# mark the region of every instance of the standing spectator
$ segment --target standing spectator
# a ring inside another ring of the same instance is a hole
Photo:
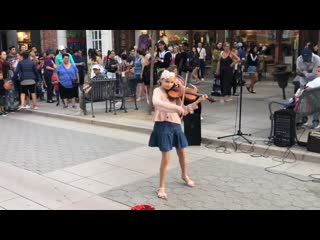
[[[116,79],[116,72],[118,68],[118,63],[115,59],[115,52],[113,49],[110,54],[107,62],[105,68],[107,71],[107,77],[110,79]]]
[[[1,51],[0,62],[0,102],[0,115],[5,116],[9,113],[7,112],[6,112],[4,108],[6,104],[6,91],[3,86],[4,84],[7,80],[10,68],[10,67],[6,60],[7,56],[7,55],[5,51]]]
[[[248,85],[246,86],[247,90],[251,93],[257,93],[254,91],[254,87],[258,79],[258,74],[257,69],[259,62],[259,61],[257,53],[258,49],[257,46],[252,46],[247,57],[248,70],[247,70],[250,76],[251,82],[249,86]]]
[[[181,74],[182,78],[189,83],[190,78],[192,70],[189,63],[190,62],[191,54],[188,47],[189,46],[187,42],[184,42],[183,45],[183,52],[181,53],[181,57],[178,69],[179,75]]]
[[[155,67],[157,70],[157,74],[162,70],[169,68],[172,58],[171,52],[169,51],[167,46],[163,40],[160,40],[158,43],[158,50],[155,61]]]
[[[216,72],[217,67],[220,57],[221,53],[223,50],[222,46],[224,45],[220,42],[218,43],[217,43],[216,47],[212,52],[212,71],[214,75]]]
[[[25,103],[25,96],[30,93],[32,98],[33,107],[34,111],[38,109],[37,103],[36,92],[35,94],[36,88],[36,81],[40,81],[38,72],[36,68],[36,64],[29,58],[29,52],[25,51],[21,53],[23,58],[18,64],[16,69],[15,76],[19,75],[21,88],[20,100],[21,104],[18,110],[26,108]],[[14,78],[17,79],[17,77]]]
[[[74,64],[74,62],[73,58],[71,54],[66,52],[66,46],[65,48],[62,44],[60,47],[59,45],[58,51],[59,49],[59,53],[55,56],[55,63],[57,66],[62,64],[63,60],[63,54],[67,54],[69,56],[68,60],[69,58],[69,63]]]
[[[16,66],[16,61],[17,55],[16,50],[14,46],[10,46],[12,47],[9,47],[9,52],[6,58],[6,60],[9,65],[10,69],[9,68],[7,79],[4,81],[11,81],[12,77],[13,79],[14,71],[14,66]],[[15,84],[11,84],[11,88],[10,89],[6,91],[6,103],[5,110],[9,112],[13,112],[17,110],[17,107],[14,102],[15,102],[15,93],[16,91]]]
[[[136,56],[136,52],[134,48],[133,47],[130,51],[130,53],[128,57],[127,58],[127,62],[132,68],[134,65]]]
[[[201,76],[201,81],[204,81],[205,67],[206,53],[206,49],[202,47],[202,43],[200,42],[199,41],[197,51],[199,55],[200,67],[200,73],[198,73],[199,79]]]
[[[17,81],[15,78],[14,82],[14,86],[16,94],[15,98],[18,99],[19,105],[21,105],[20,98],[20,93],[21,89],[20,85],[20,81]],[[22,60],[23,59],[21,55],[21,52],[16,54],[16,60],[12,66],[12,68],[13,74],[16,70],[16,68],[18,64],[18,62]]]
[[[144,85],[143,87],[142,72],[142,63],[143,53],[141,49],[138,49],[137,52],[137,57],[135,58],[134,67],[135,78],[137,82],[137,101],[140,101],[143,95],[143,91]]]
[[[7,62],[12,65],[15,61],[16,59],[16,48],[14,46],[10,46],[12,47],[9,47],[9,52],[7,56]]]
[[[94,72],[92,70],[93,65],[98,65],[102,66],[102,62],[101,58],[97,55],[97,53],[95,49],[89,49],[88,52],[89,59],[88,62],[88,75],[90,79],[94,76]]]
[[[221,80],[222,90],[222,96],[220,100],[220,101],[223,105],[226,101],[230,101],[232,100],[231,95],[231,85],[233,77],[233,73],[235,64],[239,62],[240,58],[235,53],[230,50],[230,45],[228,42],[224,43],[223,51],[221,53],[216,72],[216,75],[219,75]]]
[[[198,53],[196,47],[193,47],[191,52],[191,56],[189,64],[191,69],[192,69],[192,79],[195,80],[194,84],[199,84],[201,82],[198,76],[198,75],[200,64],[199,54]]]
[[[55,53],[53,49],[48,49],[47,52],[47,57],[45,58],[44,65],[44,86],[47,92],[47,103],[52,103],[54,102],[52,98],[53,94],[53,89],[52,80],[51,80],[54,70],[56,66],[53,61],[54,55]]]
[[[176,46],[176,44],[173,48],[173,50],[171,54],[172,55],[172,59],[170,65],[174,65],[178,66],[180,61],[181,55],[179,51],[179,46]]]
[[[64,104],[64,108],[68,108],[68,100],[71,99],[72,104],[72,108],[76,109],[75,100],[76,95],[76,91],[74,83],[79,83],[79,76],[77,67],[73,64],[71,64],[69,58],[69,54],[65,53],[62,55],[63,59],[63,63],[56,68],[53,74],[57,74],[57,78],[59,83],[59,89],[61,98]]]
[[[81,49],[76,49],[74,54],[73,57],[75,64],[78,69],[79,76],[80,90],[82,90],[84,82],[84,64],[85,66],[84,59],[82,57],[82,53]]]

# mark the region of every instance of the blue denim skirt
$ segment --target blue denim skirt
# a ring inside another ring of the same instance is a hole
[[[170,151],[174,147],[178,149],[187,147],[188,143],[184,133],[183,133],[181,128],[181,124],[179,124],[163,121],[165,122],[155,122],[155,124],[149,140],[149,146],[152,147],[159,147],[160,151],[167,152],[165,151]]]
[[[257,67],[255,66],[248,66],[248,68],[247,72],[250,73],[256,73],[257,71]]]

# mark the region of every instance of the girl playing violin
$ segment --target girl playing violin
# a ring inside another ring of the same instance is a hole
[[[160,86],[155,89],[153,95],[153,102],[155,109],[153,120],[155,122],[153,130],[150,137],[149,144],[150,147],[158,147],[162,153],[162,158],[160,168],[160,184],[157,193],[158,197],[162,199],[167,199],[167,195],[165,192],[165,176],[170,156],[170,152],[174,146],[178,156],[182,174],[181,176],[187,186],[194,187],[195,183],[188,177],[186,168],[185,153],[184,148],[188,146],[187,140],[181,128],[181,115],[185,116],[189,113],[198,108],[198,104],[208,98],[208,95],[203,95],[194,102],[186,106],[181,103],[181,99],[170,99],[167,93],[174,85],[176,81],[175,74],[166,70],[164,70],[160,78]]]

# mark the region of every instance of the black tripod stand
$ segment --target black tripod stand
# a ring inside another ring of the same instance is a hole
[[[237,85],[240,85],[240,96],[239,115],[239,128],[236,134],[229,135],[223,136],[216,138],[218,139],[235,136],[239,136],[246,140],[249,144],[252,144],[252,142],[245,137],[243,136],[251,136],[251,134],[246,134],[242,133],[241,128],[241,123],[242,105],[242,99],[243,81],[242,77],[243,75],[242,68],[242,64],[239,64],[238,66],[238,70],[237,70],[240,76],[237,82]],[[236,77],[238,78],[237,74]]]

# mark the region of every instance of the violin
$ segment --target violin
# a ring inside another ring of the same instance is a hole
[[[177,99],[181,97],[185,94],[185,100],[192,102],[196,100],[199,97],[203,96],[205,94],[198,93],[198,89],[193,85],[189,84],[193,87],[184,87],[182,82],[181,84],[181,79],[176,79],[178,80],[171,89],[167,91],[167,92],[169,99]],[[210,97],[209,97],[206,99],[212,103],[216,101],[214,98]]]

